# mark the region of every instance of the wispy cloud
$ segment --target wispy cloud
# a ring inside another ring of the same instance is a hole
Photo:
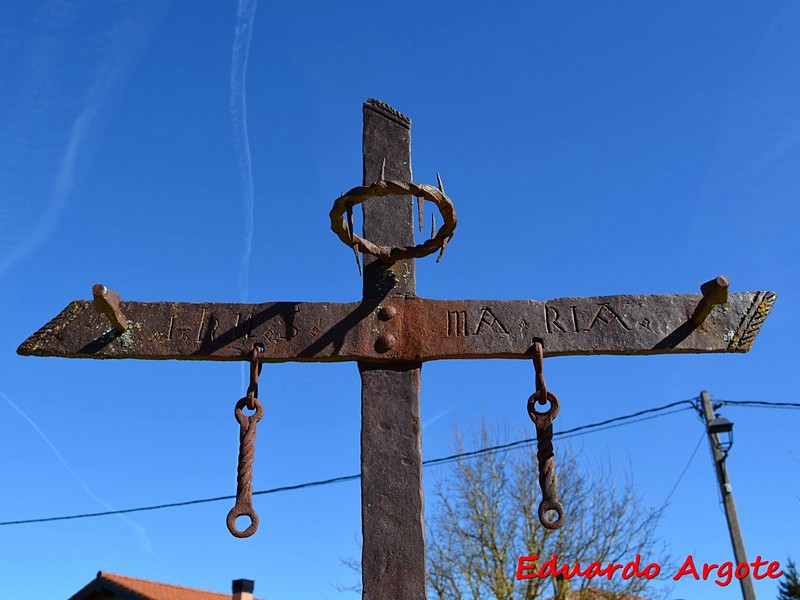
[[[75,479],[90,498],[102,506],[112,511],[117,509],[97,496],[89,487],[76,471],[72,468],[58,449],[33,420],[15,403],[0,389],[0,394],[4,399],[33,429],[37,434],[46,444],[62,465]],[[152,543],[144,528],[125,515],[116,515],[120,519],[133,529],[139,542],[141,547],[146,551],[152,554]]]
[[[57,172],[49,202],[32,231],[4,256],[0,260],[0,277],[4,274],[12,265],[33,253],[41,244],[49,238],[56,226],[63,211],[74,183],[74,175],[76,162],[87,132],[96,117],[100,102],[105,94],[101,86],[97,86],[92,89],[87,105],[75,120],[71,128],[70,135]]]
[[[6,145],[0,149],[0,175],[5,179],[16,177],[21,165],[42,165],[42,148],[57,148],[57,161],[49,191],[42,190],[45,202],[33,226],[18,224],[19,232],[25,231],[24,235],[12,235],[9,247],[0,257],[0,278],[14,265],[33,254],[55,231],[70,197],[81,160],[90,155],[102,136],[101,117],[110,97],[119,89],[136,61],[148,44],[163,17],[166,4],[157,2],[126,15],[117,15],[95,34],[91,57],[103,57],[86,74],[84,65],[65,64],[64,57],[73,55],[86,56],[87,52],[78,52],[81,42],[76,28],[78,10],[69,10],[63,15],[54,4],[43,23],[32,49],[28,50],[21,40],[16,41],[22,52],[14,84],[5,90],[13,105],[9,113],[11,134]],[[14,212],[24,209],[36,211],[35,202],[21,202],[21,195],[36,195],[28,190],[36,187],[45,174],[36,170],[25,170],[27,179],[20,181],[16,190],[4,188],[2,200],[15,203]],[[59,140],[58,125],[71,122],[65,142]],[[90,82],[88,87],[75,89],[73,80],[80,81],[85,74]],[[69,113],[72,108],[74,117],[70,121],[61,116]]]

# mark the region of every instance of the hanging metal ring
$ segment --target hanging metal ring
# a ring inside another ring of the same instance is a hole
[[[547,391],[546,401],[543,402],[539,392],[536,392],[529,397],[527,405],[528,413],[536,428],[541,429],[551,424],[559,413],[560,409],[560,403],[557,397],[554,393]],[[550,401],[551,405],[549,409],[543,413],[536,410],[536,403],[543,404],[547,401]]]
[[[554,530],[558,529],[562,526],[565,512],[563,505],[560,501],[555,501],[547,499],[543,499],[540,503],[538,509],[538,516],[541,524],[547,529]],[[555,511],[558,516],[556,520],[550,520],[546,518],[547,511]]]
[[[229,512],[226,518],[226,524],[229,531],[234,537],[241,538],[246,538],[252,536],[258,528],[259,524],[259,515],[254,509],[251,503],[246,505],[237,503]],[[236,520],[242,516],[248,517],[252,523],[245,529],[241,531],[236,528]]]
[[[252,398],[245,396],[236,403],[234,414],[236,420],[242,428],[254,427],[263,417],[264,413],[263,406],[257,398]],[[250,415],[245,414],[243,411],[245,407],[256,412]]]

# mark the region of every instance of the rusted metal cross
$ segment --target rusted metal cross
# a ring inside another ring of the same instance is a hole
[[[433,199],[444,214],[452,208],[433,187],[411,184],[409,119],[382,102],[371,100],[364,104],[364,185],[339,198],[332,212],[333,228],[350,244],[354,244],[352,225],[342,214],[369,195],[363,207],[364,242],[378,254],[384,246],[384,260],[365,254],[362,301],[350,303],[269,302],[257,304],[126,302],[102,286],[94,286],[95,302],[76,300],[19,347],[19,354],[66,357],[247,361],[256,345],[263,346],[260,362],[357,360],[362,380],[362,425],[361,438],[363,550],[363,595],[370,600],[423,599],[426,595],[419,395],[421,366],[423,361],[458,358],[533,358],[535,341],[541,343],[545,356],[605,354],[638,355],[668,353],[747,352],[777,297],[773,292],[727,293],[728,282],[722,276],[703,285],[699,295],[624,295],[584,298],[562,298],[548,301],[430,300],[415,296],[414,258],[393,259],[424,252],[400,252],[414,246],[412,195],[385,195],[397,190]],[[443,215],[451,227],[434,236],[440,245],[451,237],[456,215]]]

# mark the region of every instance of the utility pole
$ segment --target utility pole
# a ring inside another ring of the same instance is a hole
[[[727,452],[723,452],[716,428],[711,426],[716,419],[709,393],[705,391],[701,391],[702,410],[707,432],[713,455],[714,463],[731,539],[736,564],[747,563],[746,554],[733,495],[732,488],[725,463]],[[745,577],[740,579],[740,583],[744,600],[757,600],[750,574]],[[722,429],[731,432],[733,424],[724,419],[726,426]]]

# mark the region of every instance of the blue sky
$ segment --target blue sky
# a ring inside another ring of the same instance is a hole
[[[362,286],[350,252],[329,230],[328,212],[337,195],[361,183],[361,105],[368,97],[383,99],[412,118],[414,180],[433,184],[438,170],[459,214],[459,226],[442,262],[417,261],[417,294],[434,298],[541,299],[626,293],[697,293],[700,284],[724,272],[734,291],[775,290],[779,300],[749,354],[642,357],[564,357],[545,361],[548,385],[562,400],[556,431],[711,392],[715,399],[796,402],[798,241],[800,172],[800,6],[796,2],[546,3],[537,2],[275,3],[105,2],[4,2],[0,10],[0,303],[0,332],[0,520],[49,517],[233,494],[238,431],[231,410],[242,393],[242,368],[235,364],[19,358],[15,347],[74,299],[90,299],[92,284],[102,282],[128,299],[190,301],[357,300]],[[112,517],[0,527],[0,596],[18,598],[67,598],[102,570],[223,592],[234,578],[255,578],[257,596],[270,599],[357,598],[334,587],[356,582],[340,559],[359,555],[360,484],[351,482],[255,498],[262,525],[254,538],[236,541],[224,527],[229,502]],[[267,415],[259,428],[254,487],[262,489],[357,473],[359,469],[359,377],[354,364],[267,364],[260,389]],[[721,412],[737,425],[728,463],[749,558],[800,559],[800,454],[797,411],[726,407]],[[426,459],[451,454],[454,427],[467,431],[486,419],[522,438],[534,435],[524,407],[535,381],[529,361],[488,360],[426,363],[422,383],[423,452]],[[587,466],[610,462],[620,477],[630,476],[646,503],[660,506],[677,482],[704,430],[694,413],[687,411],[569,441]],[[671,497],[659,534],[674,556],[718,563],[733,557],[705,440]],[[739,592],[707,582],[681,581],[668,598],[722,600]],[[776,582],[762,581],[755,588],[761,598],[775,597]],[[425,470],[426,490],[445,471],[438,467]]]

